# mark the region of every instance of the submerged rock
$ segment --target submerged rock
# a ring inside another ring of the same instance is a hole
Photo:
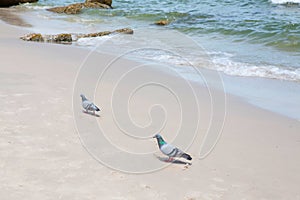
[[[37,0],[0,0],[0,7],[7,7],[17,5],[23,3],[31,3],[39,1]]]
[[[170,21],[168,20],[158,20],[160,21],[156,21],[155,24],[157,25],[164,26],[170,24]]]
[[[85,34],[73,34],[67,33],[52,35],[43,35],[39,33],[33,33],[20,37],[20,39],[27,41],[43,42],[56,43],[70,44],[72,42],[76,41],[81,38],[98,37],[105,36],[114,33],[129,34],[133,34],[133,30],[129,28],[122,28],[124,29],[120,29],[113,31],[105,31],[93,33]]]

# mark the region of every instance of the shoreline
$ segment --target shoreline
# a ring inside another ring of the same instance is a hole
[[[1,20],[6,23],[14,26],[27,27],[32,27],[29,23],[25,22],[17,13],[18,11],[12,8],[0,8],[0,20]]]
[[[227,91],[231,94],[236,96],[251,104],[266,110],[272,111],[291,118],[299,120],[300,118],[300,107],[298,102],[296,101],[300,99],[300,83],[296,81],[286,81],[284,80],[260,77],[229,75],[221,71],[220,74],[226,81],[225,86]],[[121,37],[115,38],[102,38],[98,41],[101,45],[100,52],[109,54],[119,54],[121,55],[128,50],[127,44],[134,46],[128,48],[135,48],[146,47],[148,46],[139,46],[133,41],[143,39],[142,30],[134,30],[136,31],[133,37],[139,33],[139,37],[128,43],[123,44],[121,40],[125,39]],[[93,44],[95,43],[84,40],[71,45],[78,47],[88,49],[94,48]],[[189,73],[189,69],[179,69],[183,71],[183,76],[192,81],[200,82],[203,80],[196,80],[193,71]],[[57,27],[53,24],[48,27],[44,26],[39,27],[37,30],[42,29],[46,33],[50,33],[53,28],[57,31]],[[139,58],[132,58],[128,57],[127,59],[131,59],[140,62],[147,63],[147,58],[142,58],[144,55]],[[38,21],[32,17],[26,17],[27,20],[34,20],[34,24],[38,24]],[[216,69],[208,69],[199,67],[200,71],[212,70],[217,71]],[[96,25],[91,25],[90,30],[96,31]],[[171,69],[176,64],[169,63]],[[151,30],[151,34],[155,35],[155,30]],[[162,33],[162,37],[163,37],[169,33]],[[160,64],[161,61],[152,61]],[[74,29],[68,31],[73,33]],[[59,23],[69,23],[67,21]],[[81,45],[86,43],[87,46]],[[58,19],[50,19],[54,21]],[[114,28],[120,28],[119,26]],[[100,31],[106,31],[104,29]],[[116,53],[115,50],[119,51]]]
[[[220,74],[223,79],[226,80],[225,87],[228,92],[233,95],[253,105],[263,109],[267,110],[298,120],[300,119],[300,107],[298,103],[297,104],[297,99],[300,99],[300,83],[298,82],[276,79],[259,77],[237,76],[225,74],[224,72],[218,71],[214,69],[202,68],[203,67],[197,68],[201,71],[208,71],[212,70]],[[203,80],[196,77],[193,71],[183,66],[180,70],[183,72],[181,76],[193,81],[203,84]],[[116,38],[106,39],[104,37],[100,39],[103,40],[102,45],[105,44],[105,50],[100,50],[101,53],[112,54],[114,56],[115,52],[108,47],[112,44],[109,40],[113,40]],[[160,61],[150,61],[146,58],[130,57],[125,58],[128,59],[144,63],[153,62],[161,65]],[[16,20],[26,24],[29,25],[24,28],[29,27],[32,29],[28,23],[23,21],[18,15],[10,14],[8,18],[13,22],[15,16]],[[83,46],[79,45],[78,41],[71,45],[77,48],[81,48],[90,50],[95,48],[92,46]],[[126,53],[126,48],[117,53],[122,55],[122,53],[124,50]],[[113,44],[113,48],[117,48],[117,44]],[[51,26],[49,30],[47,29],[46,33],[50,33]],[[162,63],[168,65],[173,68],[172,64]],[[123,38],[118,38],[117,41],[121,40]],[[23,35],[28,33],[31,31],[27,31]],[[173,69],[177,70],[178,66]],[[281,105],[287,105],[283,107]],[[27,19],[32,19],[32,17]]]
[[[97,123],[105,132],[110,141],[125,150],[137,153],[142,152],[154,152],[159,155],[155,141],[151,140],[131,140],[115,124],[112,117],[114,111],[121,116],[126,102],[111,102],[109,97],[120,99],[130,97],[126,91],[135,91],[138,81],[148,80],[150,76],[163,81],[181,97],[180,94],[189,94],[185,87],[183,79],[160,71],[159,67],[151,66],[126,77],[119,83],[119,89],[114,87],[124,72],[132,70],[141,64],[127,59],[121,59],[104,76],[99,87],[94,91],[93,81],[97,80],[97,73],[102,72],[115,56],[98,53],[93,54],[86,64],[97,67],[82,72],[80,77],[84,82],[74,93],[73,87],[80,65],[90,51],[70,46],[20,41],[17,36],[26,31],[1,23],[0,41],[3,42],[0,48],[7,56],[0,58],[3,65],[0,72],[1,78],[1,102],[4,108],[0,113],[2,135],[0,142],[1,149],[0,154],[2,167],[4,172],[0,179],[0,183],[3,189],[0,194],[8,199],[50,199],[54,198],[91,199],[101,198],[108,199],[222,199],[296,199],[300,197],[298,186],[300,182],[299,164],[300,159],[294,158],[300,151],[299,121],[270,112],[251,105],[241,99],[226,93],[226,118],[221,137],[211,154],[203,159],[197,159],[205,131],[209,129],[209,120],[211,116],[209,93],[201,84],[191,83],[199,98],[200,124],[196,139],[187,150],[193,157],[193,165],[187,169],[179,164],[172,164],[165,168],[154,173],[135,175],[109,169],[95,160],[84,149],[78,137],[74,118],[83,123],[86,132],[92,134],[89,142],[98,141],[91,149],[118,164],[130,165],[130,160],[123,159],[118,152],[107,152],[108,145],[96,139],[100,130],[95,131],[93,124]],[[149,122],[149,107],[161,100],[168,109],[167,122],[163,129],[164,136],[170,141],[176,142],[181,147],[186,146],[175,139],[173,134],[177,131],[179,121],[177,100],[172,96],[164,96],[165,92],[149,87],[134,96],[128,105],[131,110],[131,117],[137,125],[143,126],[148,133],[139,133],[146,137],[152,135],[149,130],[156,131],[163,119],[161,110],[152,109],[150,115],[155,126],[150,129],[146,129]],[[103,110],[99,119],[82,113],[77,92],[84,90],[87,96],[94,100]],[[181,100],[184,110],[193,111],[194,107],[184,95]],[[146,166],[161,165],[161,161],[152,156],[142,164]],[[188,115],[184,130],[190,130],[194,122],[193,117]],[[125,123],[119,125],[136,134],[134,128]],[[222,98],[222,93],[211,88],[214,97]],[[222,113],[215,112],[217,119],[222,119]],[[214,105],[217,110],[222,109],[222,105]],[[211,128],[215,128],[217,121],[213,121]],[[110,94],[115,90],[117,97]],[[134,166],[138,166],[142,163],[137,162]],[[72,106],[73,94],[75,98]],[[116,110],[111,109],[112,104]]]

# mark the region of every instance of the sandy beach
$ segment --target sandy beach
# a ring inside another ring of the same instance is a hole
[[[202,85],[195,83],[186,84],[184,79],[163,71],[156,67],[120,58],[116,60],[116,56],[96,53],[90,54],[89,50],[66,45],[39,43],[22,41],[18,38],[27,33],[24,29],[0,22],[1,63],[0,72],[0,101],[1,105],[0,116],[0,196],[2,200],[31,199],[101,199],[122,200],[132,199],[237,200],[280,199],[293,200],[300,199],[299,185],[300,181],[300,134],[300,122],[253,106],[234,96],[226,93],[226,100],[223,92],[212,88],[208,89]],[[159,151],[155,140],[150,137],[160,131],[167,140],[190,153],[193,158],[191,166],[175,163],[165,163],[154,155],[164,157]],[[83,113],[79,95],[82,91],[102,109],[98,117]],[[219,140],[208,156],[201,158],[201,146],[208,131],[213,141],[208,141],[209,147],[220,136]],[[162,85],[142,86],[151,81]],[[197,101],[186,97],[194,96],[194,90]]]

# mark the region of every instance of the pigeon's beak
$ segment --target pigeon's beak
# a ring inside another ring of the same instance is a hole
[[[155,138],[156,138],[156,134],[155,136],[152,137]]]

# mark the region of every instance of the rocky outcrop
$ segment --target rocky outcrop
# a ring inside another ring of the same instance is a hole
[[[77,4],[73,4],[66,6],[60,7],[56,7],[48,9],[46,10],[53,12],[59,13],[72,14],[76,14],[80,13],[83,7],[83,3],[75,3]]]
[[[26,41],[44,42],[64,43],[70,43],[74,40],[72,40],[72,35],[70,34],[66,34],[48,35],[43,35],[39,33],[31,33],[33,34],[29,34],[21,37],[19,38],[22,39]]]
[[[112,31],[106,31],[94,33],[84,34],[73,34],[65,33],[67,34],[48,35],[43,35],[39,33],[34,33],[28,34],[24,36],[20,37],[20,39],[27,41],[43,42],[56,43],[71,44],[69,43],[74,42],[81,38],[98,37],[99,37],[112,34],[114,33],[129,34],[133,34],[133,30],[129,28],[122,28],[124,29],[120,29]]]
[[[39,1],[37,0],[0,0],[0,7],[7,7],[17,5],[23,3],[31,3]]]
[[[92,8],[103,9],[107,9],[111,8],[111,5],[112,1],[106,0],[88,0],[83,3],[77,3],[66,6],[60,7],[56,7],[48,9],[47,10],[52,12],[70,14],[76,14],[80,13],[83,8]]]

